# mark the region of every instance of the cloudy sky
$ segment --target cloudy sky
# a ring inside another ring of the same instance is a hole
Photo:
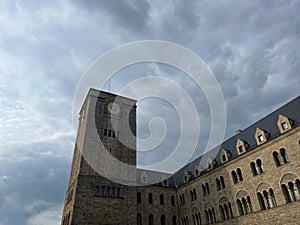
[[[87,0],[61,1],[1,0],[0,5],[0,202],[0,225],[59,225],[70,168],[75,137],[72,119],[72,109],[75,92],[80,79],[90,64],[99,56],[118,45],[141,40],[160,40],[173,42],[188,48],[196,53],[208,64],[218,80],[225,98],[227,114],[227,125],[225,137],[233,135],[235,130],[243,128],[299,95],[300,77],[300,1],[278,1],[274,0],[254,1],[145,1],[136,0],[126,1],[99,1]],[[195,103],[200,117],[201,126],[207,128],[210,114],[205,96],[193,82],[181,73],[165,65],[147,63],[143,65],[133,65],[120,72],[112,79],[111,90],[117,94],[125,83],[147,75],[161,75],[174,81],[188,91]],[[172,123],[180,118],[168,103],[155,99],[149,99],[139,103],[139,129],[141,137],[148,137],[147,120],[154,116],[159,116],[166,119],[166,124],[174,128],[178,128],[178,123]],[[158,158],[140,154],[139,164],[154,162]],[[169,148],[179,129],[172,129],[167,135],[170,140],[165,143]],[[194,157],[200,154],[203,146],[199,144],[199,151],[195,153]],[[204,143],[208,133],[200,134]]]

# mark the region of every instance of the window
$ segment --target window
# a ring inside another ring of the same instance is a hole
[[[111,192],[111,196],[114,197],[115,197],[115,188],[113,187]]]
[[[238,183],[238,178],[236,172],[233,170],[231,173],[233,181],[234,184]]]
[[[205,210],[205,216],[207,224],[211,224],[216,222],[216,219],[214,207],[206,209]]]
[[[139,192],[137,192],[137,203],[141,203],[141,193]]]
[[[105,187],[103,186],[101,186],[100,192],[100,196],[103,197],[104,197]]]
[[[175,215],[173,215],[172,220],[172,225],[177,225],[177,220]]]
[[[250,165],[253,176],[259,175],[258,174],[258,173],[256,169],[256,166],[254,162],[251,162]]]
[[[119,199],[120,195],[120,188],[117,188],[116,198],[117,196]]]
[[[160,196],[160,204],[163,205],[164,205],[164,195],[162,193]]]
[[[225,186],[224,177],[222,176],[221,175],[219,180],[219,178],[216,178],[216,184],[217,190],[221,190],[221,189],[225,188]]]
[[[99,194],[99,186],[96,186],[95,195],[96,196],[100,195]]]
[[[273,158],[277,167],[281,166],[281,160],[279,156],[278,152],[274,151],[276,152],[273,152],[272,156],[273,154]]]
[[[172,194],[171,199],[171,205],[174,206],[175,206],[175,198]]]
[[[220,177],[221,183],[221,187],[222,189],[226,187],[225,186],[224,177],[222,176]]]
[[[148,196],[148,202],[149,204],[153,204],[153,198],[152,193],[149,193]]]
[[[241,153],[245,150],[243,150],[243,146],[239,146],[238,148],[240,153]]]
[[[264,141],[264,137],[261,135],[259,135],[258,138],[260,142],[263,142]]]
[[[108,197],[110,197],[110,187],[107,187],[106,190],[107,194],[105,195]]]
[[[256,175],[264,173],[263,164],[262,166],[262,162],[259,158],[258,160],[257,158],[256,163],[252,162],[250,164],[251,169],[253,176],[257,176]]]
[[[259,159],[257,159],[256,162],[258,169],[259,173],[264,173],[264,168],[263,170],[262,161]]]
[[[283,190],[286,200],[287,204],[288,203],[296,201],[299,201],[300,199],[299,193],[300,189],[299,190],[299,185],[300,183],[298,178],[295,182],[291,181],[289,181],[287,185],[283,184],[282,187],[284,187],[285,190]]]
[[[263,190],[262,192],[258,192],[257,195],[259,203],[261,210],[269,209],[275,207],[277,207],[277,205],[274,193],[272,188],[268,189],[270,190]]]
[[[224,203],[220,205],[219,204],[219,208],[221,215],[221,219],[222,221],[227,220],[233,218],[232,210],[230,202],[226,202]]]
[[[219,180],[220,179],[216,178],[216,184],[217,190],[220,190],[221,189],[221,185]]]
[[[206,190],[207,194],[210,194],[209,184],[207,182],[206,184]]]
[[[282,133],[286,132],[286,131],[291,129],[294,122],[294,121],[282,115],[279,115],[277,122],[277,125],[280,131],[280,133]]]
[[[165,225],[165,215],[161,215],[161,225]]]
[[[197,190],[193,189],[194,200],[198,199],[197,198],[196,191]]]
[[[237,171],[237,173],[239,181],[243,181],[242,173],[240,168],[238,168]]]
[[[154,223],[153,214],[150,214],[149,217],[149,225],[154,225]]]
[[[288,163],[289,161],[289,159],[285,149],[283,148],[280,149],[280,154],[282,158],[283,163]]]
[[[108,132],[107,128],[106,130],[105,128],[103,134],[105,136],[107,136]]]
[[[142,225],[142,221],[141,214],[139,213],[137,213],[137,225]]]
[[[283,130],[287,130],[289,127],[287,123],[286,122],[282,122],[284,123],[281,123],[281,126]]]

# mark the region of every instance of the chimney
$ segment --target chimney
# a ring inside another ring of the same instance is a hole
[[[238,129],[240,130],[235,131],[235,134],[238,134],[242,132],[242,130]]]

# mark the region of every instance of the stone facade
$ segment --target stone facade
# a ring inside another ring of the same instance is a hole
[[[136,155],[133,149],[128,149],[116,140],[103,137],[102,130],[111,128],[109,118],[105,114],[106,106],[113,101],[115,96],[111,94],[91,89],[82,109],[74,153],[71,172],[62,219],[62,225],[97,225],[101,224],[138,225],[169,225],[232,224],[236,225],[261,224],[300,224],[300,162],[300,96],[268,116],[235,135],[212,151],[218,151],[216,158],[212,160],[204,155],[189,164],[166,180],[154,185],[140,186],[129,186],[110,181],[97,173],[99,168],[92,168],[83,156],[85,152],[98,147],[89,120],[91,116],[97,118],[97,131],[107,149],[111,149],[110,154],[122,161],[136,166]],[[118,112],[120,122],[116,132],[121,132],[123,124],[129,117],[131,129],[135,135],[136,129],[135,101],[122,97],[121,110],[125,109],[129,115],[124,117],[123,113]],[[139,171],[133,177],[143,183],[148,182],[147,177],[151,171]],[[101,152],[91,156],[92,161],[100,162],[100,166],[109,166],[98,156]],[[201,158],[208,158],[205,168],[199,164]],[[123,178],[131,180],[133,175],[128,172],[128,176]],[[88,110],[96,108],[96,116]],[[135,147],[135,138],[129,140]]]

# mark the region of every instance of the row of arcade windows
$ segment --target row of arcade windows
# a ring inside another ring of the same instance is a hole
[[[95,193],[95,197],[105,197],[116,198],[120,198],[120,188],[110,187],[100,186],[102,187],[96,186]]]
[[[148,217],[148,224],[150,225],[154,225],[154,217],[153,214],[150,214]],[[139,213],[137,213],[137,225],[143,225],[142,219],[142,215]],[[166,217],[163,213],[160,217],[160,224],[162,225],[166,225]],[[173,215],[172,218],[172,225],[177,225],[177,219],[175,215]],[[155,224],[158,224],[157,221]],[[144,224],[146,224],[145,222]]]
[[[153,204],[153,195],[154,194],[150,193],[148,195],[148,202],[149,204]],[[142,201],[142,199],[141,192],[137,192],[137,203],[141,203]],[[160,194],[160,204],[163,205],[165,204],[164,199],[164,195],[162,194]],[[173,194],[171,197],[171,205],[174,206],[175,206],[175,198]]]
[[[115,131],[113,130],[107,129],[103,129],[103,136],[115,138],[116,136]]]

